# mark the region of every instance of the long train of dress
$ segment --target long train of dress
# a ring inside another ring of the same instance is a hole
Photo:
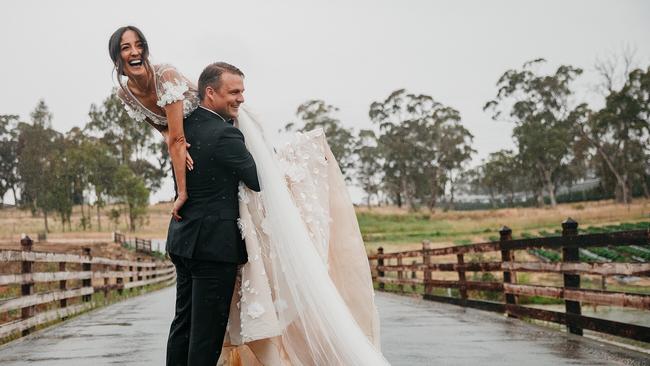
[[[247,246],[250,261],[242,267],[237,296],[233,300],[228,331],[230,346],[225,349],[220,364],[238,365],[388,365],[379,349],[379,325],[368,262],[354,211],[341,173],[321,129],[298,135],[293,142],[274,155],[265,139],[259,122],[248,110],[241,110],[238,122],[249,150],[255,159],[262,189],[259,193],[240,187],[240,224]]]

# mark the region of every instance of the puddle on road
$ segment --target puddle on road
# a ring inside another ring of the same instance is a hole
[[[123,322],[118,322],[114,323],[98,323],[92,325],[94,326],[131,326],[132,324],[133,323]]]

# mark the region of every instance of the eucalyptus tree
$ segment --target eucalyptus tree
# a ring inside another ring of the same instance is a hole
[[[367,206],[370,208],[373,195],[379,197],[379,192],[381,188],[382,170],[381,153],[377,145],[377,138],[373,130],[361,130],[358,135],[354,152],[358,159],[356,170],[356,175],[358,183],[365,193]]]
[[[604,107],[597,111],[593,111],[585,104],[580,105],[571,116],[572,121],[581,137],[595,148],[598,170],[604,182],[614,181],[614,194],[618,202],[629,203],[632,197],[632,188],[635,183],[643,189],[645,195],[649,197],[648,186],[650,155],[650,66],[647,70],[639,69],[632,70],[620,89],[609,89],[609,93],[606,97]]]
[[[561,176],[561,172],[568,162],[574,137],[570,119],[570,115],[573,110],[569,99],[572,94],[571,83],[582,73],[582,69],[567,65],[560,65],[553,74],[542,74],[535,68],[546,62],[543,58],[524,63],[522,69],[512,69],[505,72],[497,81],[498,91],[495,99],[486,103],[483,110],[492,110],[494,120],[508,120],[515,124],[513,131],[513,137],[517,145],[521,162],[537,176],[532,182],[538,181],[540,186],[536,187],[537,191],[546,191],[553,207],[557,202],[555,192]]]
[[[146,216],[149,197],[149,191],[146,187],[144,181],[139,177],[126,165],[120,165],[117,170],[114,179],[115,185],[113,195],[125,205],[128,221],[129,231],[135,231],[138,225],[142,225]]]
[[[97,137],[107,146],[112,150],[113,154],[117,157],[120,164],[128,165],[130,162],[146,158],[151,146],[157,142],[154,137],[153,129],[145,122],[140,123],[130,118],[121,101],[114,90],[103,102],[101,106],[92,104],[89,112],[90,122],[86,125],[84,129],[89,135]]]
[[[19,203],[17,194],[17,190],[20,183],[20,179],[17,168],[18,162],[18,145],[17,128],[19,117],[15,115],[0,115],[0,201],[2,201],[4,196],[10,190],[12,191],[15,204]]]
[[[41,100],[31,114],[31,123],[20,122],[17,127],[17,144],[16,148],[17,156],[17,172],[21,179],[20,187],[21,193],[21,205],[30,209],[35,215],[38,211],[44,216],[44,230],[49,233],[48,215],[56,208],[56,197],[51,187],[56,178],[55,162],[58,155],[62,137],[61,134],[51,129],[52,116],[45,102]]]
[[[378,145],[383,157],[384,187],[400,208],[405,201],[413,209],[425,203],[432,211],[436,205],[438,196],[442,193],[451,173],[461,168],[462,164],[468,160],[473,152],[471,148],[472,135],[462,126],[459,111],[435,101],[431,96],[407,93],[404,89],[393,91],[385,101],[371,103],[369,114],[371,119],[379,129]]]
[[[309,131],[318,128],[322,128],[325,134],[332,153],[336,159],[346,180],[351,180],[355,162],[353,154],[355,147],[354,133],[352,129],[343,127],[341,121],[333,115],[340,110],[336,107],[328,104],[321,100],[310,100],[301,104],[296,111],[296,115],[300,121],[299,123],[292,122],[285,125],[284,131]]]
[[[496,200],[497,196],[505,196],[510,206],[514,205],[514,198],[518,188],[517,184],[520,173],[520,167],[517,161],[516,155],[510,150],[499,150],[499,151],[491,153],[481,166],[482,175],[480,180],[482,186],[484,186],[489,193],[493,207],[496,207]]]

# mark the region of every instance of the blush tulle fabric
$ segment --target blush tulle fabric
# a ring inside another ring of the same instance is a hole
[[[368,261],[353,207],[338,165],[320,129],[296,135],[293,142],[274,154],[265,139],[258,119],[246,109],[240,112],[238,124],[245,137],[247,146],[256,161],[262,191],[257,193],[240,186],[240,227],[245,239],[249,257],[249,262],[242,266],[231,310],[226,343],[218,365],[388,365],[379,348],[379,324]]]

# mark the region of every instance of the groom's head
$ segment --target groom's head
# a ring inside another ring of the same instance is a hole
[[[244,101],[243,93],[244,91],[244,85],[243,81],[244,75],[241,70],[234,66],[224,62],[217,62],[207,66],[200,75],[198,82],[198,91],[202,106],[218,113],[225,118],[236,118],[238,115],[239,107]]]

